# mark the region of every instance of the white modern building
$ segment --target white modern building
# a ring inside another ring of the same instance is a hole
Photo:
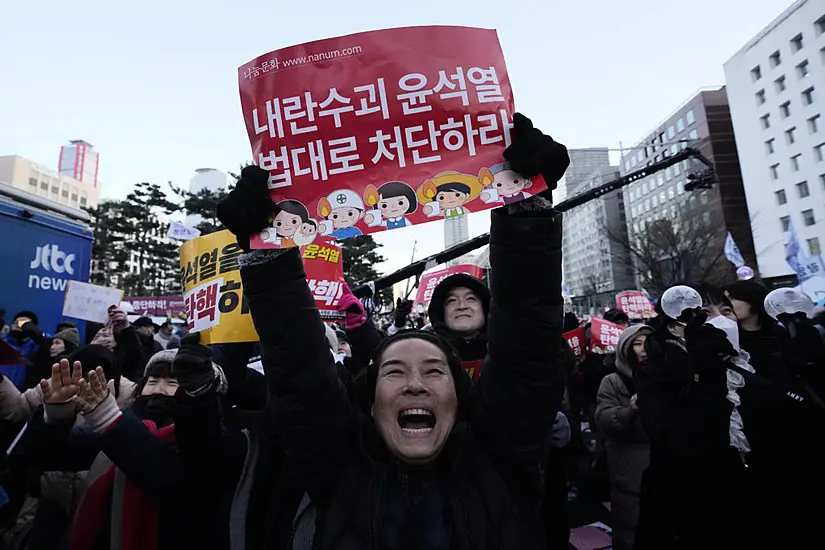
[[[0,156],[0,182],[35,195],[39,196],[78,210],[85,208],[97,208],[101,189],[92,182],[84,182],[63,174],[18,155]]]
[[[618,242],[627,238],[627,224],[625,216],[623,192],[618,190],[592,200],[565,213],[563,220],[563,274],[567,289],[578,309],[591,313],[603,307],[613,307],[616,292],[636,288],[628,252]],[[619,166],[603,166],[588,176],[569,192],[575,196],[614,180],[620,177]]]
[[[204,190],[208,190],[214,192],[227,188],[228,177],[225,173],[213,168],[199,168],[195,170],[195,175],[190,179],[189,191],[192,193],[198,193]],[[187,226],[193,227],[199,224],[201,220],[200,216],[196,215],[188,215],[184,221]]]
[[[819,254],[825,234],[825,118],[822,113],[825,102],[825,3],[821,0],[798,0],[732,57],[724,66],[727,90],[751,223],[759,273],[764,278],[778,282],[786,278],[793,279],[793,271],[785,260],[784,245],[787,240],[789,224],[793,224],[801,243],[809,254]]]

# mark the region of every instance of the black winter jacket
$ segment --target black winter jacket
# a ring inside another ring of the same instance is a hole
[[[244,288],[261,342],[265,374],[274,398],[274,424],[282,435],[286,454],[294,461],[295,475],[300,476],[317,511],[313,549],[386,549],[392,540],[402,540],[407,548],[425,548],[446,542],[451,549],[519,549],[544,547],[544,529],[541,516],[542,488],[540,470],[544,443],[551,429],[564,391],[565,372],[554,360],[560,342],[562,311],[560,288],[560,217],[540,212],[511,216],[500,210],[492,214],[490,253],[492,268],[492,300],[488,322],[489,350],[479,382],[472,387],[467,402],[467,420],[456,425],[431,480],[439,490],[422,490],[420,497],[431,504],[413,511],[392,504],[406,488],[409,475],[388,458],[370,419],[358,413],[338,376],[324,336],[324,330],[296,250],[287,252],[271,262],[243,267]],[[409,538],[390,526],[442,525],[427,532],[415,529]],[[527,274],[543,274],[545,285],[527,288],[522,282]]]
[[[209,483],[194,478],[184,465],[175,446],[162,442],[150,432],[139,418],[130,412],[125,413],[102,434],[93,433],[87,426],[73,427],[72,423],[55,425],[45,424],[42,406],[33,415],[9,459],[28,466],[37,466],[46,470],[87,471],[101,452],[134,484],[157,499],[159,506],[158,550],[212,549],[214,540],[208,536],[209,532],[202,524],[213,504],[213,491]],[[97,538],[97,548],[109,548],[110,527],[112,508],[100,510],[102,531]]]

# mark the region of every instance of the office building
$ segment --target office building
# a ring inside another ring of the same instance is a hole
[[[7,184],[30,193],[76,209],[91,208],[97,207],[100,189],[94,183],[81,181],[64,175],[17,155],[0,156],[0,182]]]
[[[660,262],[668,262],[668,266],[660,265],[663,270],[669,270],[670,281],[705,278],[710,274],[705,267],[718,265],[719,270],[728,269],[721,254],[727,232],[731,233],[748,264],[754,266],[754,254],[752,237],[726,91],[724,87],[699,92],[684,103],[622,156],[622,173],[626,174],[636,171],[674,155],[689,146],[697,150],[712,164],[715,171],[715,182],[711,189],[685,190],[691,180],[687,176],[707,168],[695,158],[686,159],[668,168],[638,180],[625,188],[624,198],[629,237],[634,244],[642,243],[656,228],[650,224],[666,223],[682,242],[675,244],[672,250],[664,251]],[[637,284],[643,285],[651,265],[641,266],[636,262]],[[726,274],[716,271],[720,278]]]
[[[627,231],[622,190],[618,190],[572,209],[564,214],[563,253],[563,274],[568,292],[576,309],[583,313],[593,313],[605,307],[614,307],[616,292],[634,288],[634,279],[627,250],[621,246],[618,241],[626,238]],[[602,166],[569,190],[570,196],[575,196],[614,180],[620,176],[619,166]]]
[[[195,175],[191,178],[189,188],[190,193],[196,194],[205,190],[216,192],[227,189],[228,175],[216,169],[210,168],[199,168],[195,170]],[[190,215],[185,218],[185,224],[190,227],[196,227],[201,221],[200,215]]]
[[[770,282],[776,284],[792,283],[796,276],[785,260],[784,245],[788,238],[789,225],[792,224],[805,251],[810,254],[820,254],[825,232],[825,118],[822,113],[825,102],[825,4],[820,0],[798,0],[724,64],[726,84],[752,227],[759,273]]]
[[[92,186],[98,188],[99,154],[95,151],[92,145],[82,140],[70,140],[69,144],[61,147],[58,168],[58,172],[63,175]]]
[[[610,165],[608,148],[585,148],[583,149],[570,149],[568,152],[570,159],[570,165],[553,193],[553,199],[555,205],[571,197],[576,188],[586,179],[599,170]]]

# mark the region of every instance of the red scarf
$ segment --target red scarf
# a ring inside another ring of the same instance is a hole
[[[127,479],[124,494],[123,513],[120,519],[121,533],[112,535],[121,537],[121,550],[157,550],[158,546],[159,520],[158,505],[154,496],[146,493]],[[102,519],[106,515],[100,512],[106,506],[114,487],[116,467],[112,465],[108,470],[92,482],[78,510],[70,538],[69,550],[90,550],[101,533]],[[158,429],[153,421],[146,420],[142,421],[154,435],[166,443],[175,442],[174,425]]]

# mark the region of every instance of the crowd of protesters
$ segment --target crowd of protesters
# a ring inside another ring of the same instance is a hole
[[[258,343],[204,345],[201,333],[176,334],[170,322],[157,328],[148,317],[130,323],[125,313],[113,305],[107,322],[83,345],[77,327],[65,322],[48,335],[33,312],[20,312],[6,322],[2,338],[25,362],[0,367],[0,433],[7,451],[0,476],[0,523],[3,547],[35,550],[300,549],[326,550],[567,549],[571,526],[597,521],[610,526],[615,549],[786,548],[811,545],[825,478],[816,447],[825,409],[825,346],[816,321],[799,314],[770,318],[763,305],[767,290],[755,281],[740,281],[722,290],[694,284],[703,306],[669,315],[658,305],[656,318],[635,325],[620,310],[607,311],[602,317],[624,328],[615,350],[576,357],[561,335],[583,323],[565,310],[561,290],[561,218],[543,194],[491,211],[490,270],[487,283],[462,274],[447,277],[434,290],[426,323],[401,300],[386,331],[348,288],[338,304],[345,319],[336,328],[321,322],[297,249],[250,250],[248,235],[264,230],[277,208],[267,196],[267,171],[245,167],[233,192],[218,206],[218,216],[247,253],[240,258],[244,292],[259,338]],[[516,114],[513,144],[504,152],[513,169],[528,178],[541,174],[552,190],[570,163],[566,149]],[[530,274],[541,274],[541,284],[522,284]],[[260,361],[262,373],[248,365]]]

